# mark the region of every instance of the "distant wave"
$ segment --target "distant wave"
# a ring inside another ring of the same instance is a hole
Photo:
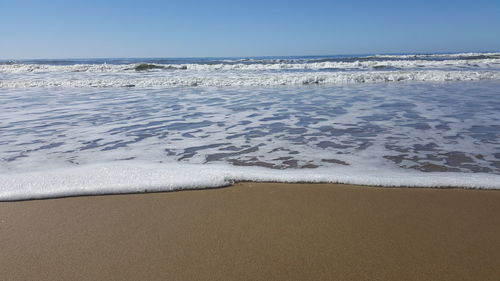
[[[418,54],[396,55],[379,55],[369,56],[367,57],[382,58],[391,58],[406,59],[417,58],[421,59],[425,58],[430,59],[437,59],[435,58],[448,59],[457,58],[466,60],[489,59],[496,59],[500,58],[500,53],[452,53],[448,54]]]
[[[454,81],[499,80],[500,72],[500,53],[462,53],[458,54],[383,55],[362,56],[312,57],[235,58],[219,59],[202,58],[198,59],[101,59],[79,60],[53,60],[11,61],[0,63],[0,88],[65,87],[161,87],[188,86],[264,86],[318,84],[370,83],[409,81],[431,81],[435,82]]]
[[[342,70],[369,70],[385,68],[405,69],[410,68],[445,68],[454,67],[459,68],[496,67],[500,67],[500,58],[494,58],[470,60],[400,60],[358,61],[344,62],[340,61],[334,62],[329,61],[319,62],[295,63],[262,63],[244,64],[242,63],[230,64],[144,64],[146,63],[121,65],[111,64],[85,64],[63,65],[33,64],[19,64],[17,63],[0,65],[0,73],[17,73],[72,72],[88,72],[105,73],[134,72],[140,70],[150,71],[181,70],[204,71],[254,71],[277,70],[327,70],[331,69]]]

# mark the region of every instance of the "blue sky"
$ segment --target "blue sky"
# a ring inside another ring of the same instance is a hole
[[[42,1],[0,0],[0,58],[6,59],[23,58],[85,58],[108,57],[193,57],[216,56],[328,55],[339,54],[455,52],[474,51],[500,51],[500,0],[455,1],[430,0],[412,1],[320,1],[316,0],[262,1],[197,1],[109,0],[66,1],[50,0]]]

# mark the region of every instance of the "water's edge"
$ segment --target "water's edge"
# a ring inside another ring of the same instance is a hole
[[[13,201],[34,199],[55,198],[73,196],[155,192],[223,187],[242,181],[295,183],[331,183],[393,187],[463,188],[472,189],[500,189],[500,175],[477,173],[436,172],[432,173],[425,172],[396,170],[391,171],[374,168],[347,169],[342,167],[336,168],[301,169],[276,170],[258,167],[237,167],[228,165],[167,164],[156,164],[133,161],[118,162],[86,165],[76,167],[0,175],[0,201]]]

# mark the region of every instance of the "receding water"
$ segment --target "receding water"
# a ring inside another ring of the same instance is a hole
[[[222,186],[238,180],[332,182],[388,186],[500,188],[500,53],[455,54],[237,58],[37,60],[0,62],[0,200],[10,200],[72,195],[171,190]]]
[[[106,89],[0,89],[0,171],[27,171],[41,168],[69,166],[113,161],[142,160],[151,162],[224,163],[240,166],[261,166],[278,169],[368,165],[391,166],[428,172],[478,172],[500,174],[500,81],[481,82],[372,84],[332,86],[212,88],[198,87],[151,89],[118,88]]]

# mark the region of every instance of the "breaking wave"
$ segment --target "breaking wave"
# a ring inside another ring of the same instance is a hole
[[[84,88],[101,87],[105,88],[122,87],[169,87],[192,86],[213,86],[217,87],[236,86],[266,86],[319,84],[324,85],[370,83],[401,82],[405,81],[438,82],[461,81],[500,80],[500,71],[453,71],[429,70],[427,71],[381,71],[359,72],[326,72],[320,73],[316,72],[306,73],[268,73],[264,76],[260,73],[248,73],[244,74],[232,73],[213,73],[209,75],[201,75],[197,73],[187,73],[180,75],[129,76],[121,75],[101,77],[85,76],[77,79],[73,76],[69,77],[48,77],[44,78],[32,77],[24,77],[4,80],[0,80],[0,88],[51,88],[55,87]]]
[[[0,88],[45,88],[60,87],[77,88],[100,87],[106,88],[115,87],[155,87],[212,86],[220,87],[233,86],[263,86],[320,84],[324,85],[413,81],[430,81],[435,82],[458,81],[500,80],[500,53],[463,53],[461,54],[389,55],[321,57],[234,58],[220,59],[100,59],[78,60],[44,60],[0,62]]]
[[[0,73],[33,73],[56,72],[64,73],[67,72],[88,72],[107,73],[130,72],[146,70],[181,70],[204,71],[254,71],[277,70],[348,70],[352,69],[359,70],[370,70],[382,68],[407,69],[418,68],[448,68],[452,67],[459,68],[474,68],[483,67],[487,68],[500,67],[500,57],[496,58],[492,58],[471,60],[460,59],[462,60],[390,60],[358,61],[330,61],[298,63],[228,63],[210,64],[152,64],[142,63],[121,65],[123,64],[85,64],[63,65],[33,64],[13,63],[15,64],[0,64]]]

